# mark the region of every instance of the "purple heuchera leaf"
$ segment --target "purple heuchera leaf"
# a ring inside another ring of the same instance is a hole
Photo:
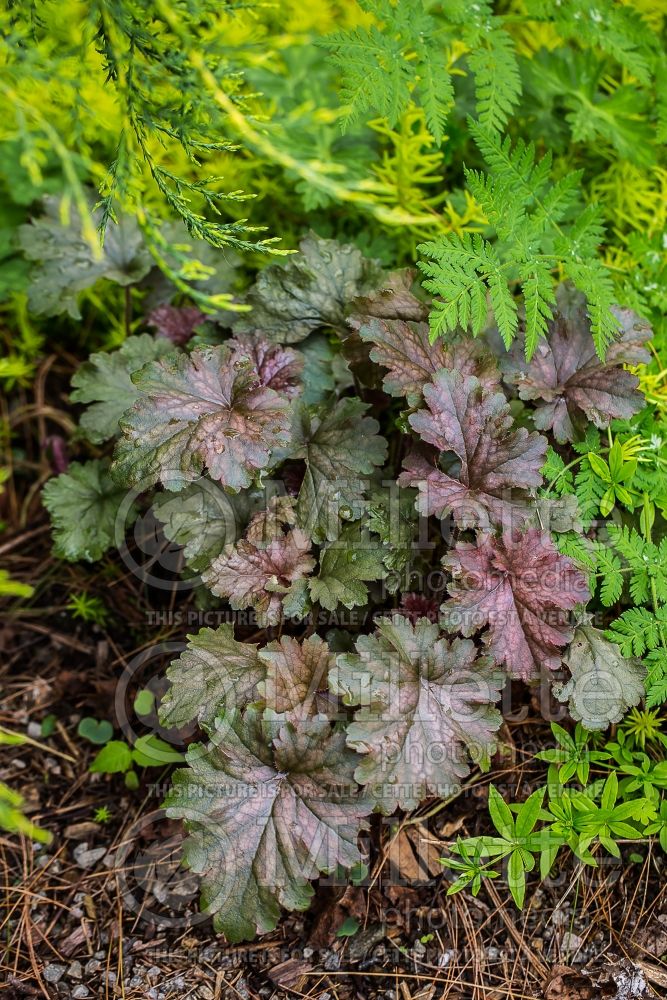
[[[160,703],[160,722],[166,726],[185,726],[196,720],[204,726],[213,726],[215,719],[238,708],[242,708],[256,699],[258,682],[264,677],[264,668],[258,657],[256,644],[239,642],[234,638],[233,625],[226,623],[215,629],[203,628],[195,635],[188,636],[188,645],[178,658],[171,663],[167,671],[170,687]]]
[[[300,642],[288,636],[270,643],[260,651],[259,656],[266,669],[266,676],[259,686],[259,694],[266,708],[278,714],[287,714],[292,721],[298,717],[307,717],[322,711],[326,714],[328,706],[327,698],[323,693],[328,689],[328,675],[335,662],[335,655],[320,637],[313,635]]]
[[[405,395],[413,405],[417,405],[421,398],[424,386],[442,369],[456,370],[463,375],[476,375],[483,386],[490,389],[497,389],[500,379],[500,374],[495,360],[488,350],[479,342],[470,337],[450,343],[440,339],[430,344],[428,324],[399,320],[358,317],[354,316],[348,321],[363,341],[375,344],[369,354],[371,359],[389,370],[383,381],[384,391],[395,396]]]
[[[637,377],[620,366],[648,363],[650,355],[643,345],[652,337],[651,327],[630,310],[617,308],[613,310],[620,324],[619,339],[609,346],[604,363],[600,361],[595,350],[584,298],[565,286],[558,289],[559,311],[549,326],[548,339],[540,342],[531,361],[525,362],[523,343],[519,340],[502,364],[506,381],[517,386],[521,399],[539,401],[534,414],[535,425],[542,430],[551,430],[558,442],[574,440],[578,428],[586,419],[601,428],[607,427],[612,418],[629,418],[644,406],[644,398],[637,388],[639,383]]]
[[[497,664],[503,664],[511,675],[528,680],[538,676],[541,666],[553,670],[561,666],[561,648],[571,641],[573,633],[567,612],[590,597],[585,577],[570,559],[560,554],[547,535],[532,529],[522,534],[497,538],[487,535],[480,536],[475,544],[461,542],[443,561],[443,565],[452,571],[455,579],[449,588],[451,599],[442,606],[443,620],[449,629],[470,636],[488,624],[483,641]]]
[[[259,336],[250,334],[239,334],[227,343],[240,354],[249,357],[253,362],[258,373],[261,384],[289,398],[299,395],[302,389],[301,377],[303,372],[304,357],[296,350],[273,343]]]
[[[377,466],[381,466],[386,459],[387,442],[377,434],[380,425],[374,418],[365,416],[369,406],[359,398],[344,397],[334,402],[328,402],[317,407],[295,404],[293,414],[290,458],[305,460],[306,468],[296,506],[298,522],[318,544],[339,539],[340,520],[354,520],[362,515],[365,489]]]
[[[158,336],[166,338],[175,344],[181,346],[187,343],[193,335],[196,327],[206,319],[205,314],[196,307],[179,307],[167,304],[162,304],[151,311],[146,318],[146,324],[154,328]]]
[[[418,274],[414,269],[405,268],[381,277],[376,288],[367,294],[358,296],[354,299],[353,312],[356,317],[373,317],[391,319],[412,320],[416,322],[427,320],[429,311],[428,305],[411,292]]]
[[[185,845],[185,861],[194,872],[203,876],[202,908],[214,915],[214,926],[233,944],[274,928],[280,916],[280,906],[303,911],[314,895],[310,882],[322,872],[332,872],[338,864],[347,869],[362,860],[357,841],[372,804],[353,789],[353,773],[358,757],[346,748],[344,734],[333,731],[327,719],[301,719],[296,724],[264,721],[251,707],[244,716],[229,717],[208,747],[191,747],[188,753],[188,768],[175,771],[173,786],[165,803],[168,817],[184,819],[190,835]]]
[[[142,395],[120,421],[124,436],[117,445],[113,470],[116,476],[127,484],[147,487],[159,480],[169,489],[180,490],[206,467],[210,477],[233,492],[250,486],[257,472],[267,466],[272,448],[286,444],[289,438],[286,398],[262,385],[252,359],[225,346],[218,346],[148,364],[132,377]]]
[[[348,745],[364,755],[355,772],[356,779],[366,786],[384,813],[391,814],[397,806],[413,809],[428,795],[447,796],[469,772],[468,751],[478,760],[487,758],[494,747],[494,735],[502,719],[495,705],[504,679],[488,657],[480,657],[472,640],[440,638],[438,626],[420,618],[414,626],[405,617],[399,615],[380,621],[373,636],[361,636],[356,643],[357,654],[340,654],[331,677],[332,690],[348,704],[362,704],[347,730]]]
[[[514,430],[509,406],[504,396],[484,388],[475,376],[462,376],[455,372],[442,371],[435,375],[432,383],[424,386],[424,396],[427,407],[408,417],[410,424],[423,440],[434,446],[441,452],[453,451],[460,461],[460,469],[455,477],[442,472],[419,455],[409,456],[398,482],[403,486],[417,486],[419,490],[417,506],[421,514],[441,516],[450,511],[461,526],[489,527],[489,522],[511,524],[513,519],[528,513],[515,503],[524,498],[518,491],[539,486],[543,480],[540,471],[545,459],[547,440],[536,432],[529,433],[524,427]]]
[[[294,521],[294,512],[289,500],[282,498],[273,503],[267,512],[255,516],[250,523],[246,537],[214,559],[209,569],[202,574],[203,583],[217,596],[228,598],[233,609],[238,610],[253,607],[260,625],[272,625],[280,622],[284,599],[294,583],[309,574],[315,566],[315,560],[310,553],[311,544],[308,535],[300,529],[287,527]]]

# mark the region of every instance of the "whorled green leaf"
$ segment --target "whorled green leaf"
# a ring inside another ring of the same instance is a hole
[[[128,337],[118,350],[110,352],[93,353],[79,368],[70,381],[75,390],[70,395],[71,402],[89,404],[80,421],[80,425],[88,440],[96,444],[102,443],[120,432],[119,422],[124,412],[130,408],[141,394],[130,377],[148,362],[157,360],[178,350],[173,343],[164,338],[142,335]]]
[[[287,400],[273,390],[262,385],[252,360],[242,353],[221,346],[194,350],[191,354],[148,364],[133,377],[141,396],[120,423],[123,435],[116,448],[113,470],[119,481],[147,486],[159,480],[169,489],[179,490],[206,468],[210,478],[233,492],[249,487],[257,473],[268,465],[271,449],[288,443]]]
[[[377,262],[367,259],[354,246],[341,244],[334,240],[323,239],[311,233],[300,242],[300,254],[288,258],[284,263],[270,265],[261,272],[246,299],[253,312],[240,318],[234,325],[234,331],[258,331],[272,339],[282,343],[293,343],[302,340],[315,329],[325,326],[345,332],[345,317],[350,304],[355,297],[370,290],[377,284],[381,271]]]
[[[188,646],[166,671],[170,686],[161,701],[159,711],[161,724],[168,727],[185,726],[195,721],[206,727],[213,728],[215,720],[237,709],[243,709],[257,697],[257,685],[266,673],[258,654],[257,644],[236,641],[232,624],[223,624],[216,629],[203,628],[197,634],[188,636]]]
[[[385,551],[379,540],[359,531],[359,524],[346,526],[341,532],[339,538],[324,547],[320,553],[318,575],[309,580],[308,585],[311,599],[327,610],[334,611],[339,603],[349,609],[366,604],[368,594],[367,582],[383,579],[387,572],[384,560]]]
[[[61,199],[49,196],[44,199],[44,213],[19,228],[19,242],[24,255],[35,263],[28,292],[30,310],[39,315],[52,316],[67,312],[73,319],[81,319],[78,303],[79,294],[103,278],[124,286],[137,283],[148,273],[153,263],[136,220],[130,216],[122,216],[117,223],[111,221],[107,227],[103,247],[95,230],[99,215],[92,212],[88,234],[84,235],[81,216],[72,204],[64,213]]]
[[[339,864],[346,869],[363,860],[356,841],[372,805],[358,794],[353,777],[357,756],[345,748],[345,734],[334,732],[326,719],[301,719],[297,724],[262,720],[256,711],[249,708],[244,717],[231,717],[207,747],[190,747],[187,768],[176,771],[165,805],[168,817],[184,819],[190,835],[185,845],[185,864],[203,877],[202,908],[213,915],[215,929],[234,944],[275,928],[281,908],[305,910],[314,894],[310,882],[320,873],[333,872]]]
[[[340,654],[331,677],[332,691],[342,696],[346,703],[361,706],[347,729],[348,745],[364,755],[354,774],[386,815],[396,808],[413,809],[428,795],[446,796],[458,787],[462,778],[469,774],[469,756],[479,763],[487,760],[495,745],[494,734],[501,724],[501,715],[494,706],[505,680],[488,657],[478,657],[477,649],[471,640],[441,638],[439,628],[423,617],[413,626],[407,618],[399,615],[378,621],[374,634],[357,639],[356,654]]]
[[[385,439],[378,435],[379,424],[375,419],[364,415],[369,406],[357,398],[346,397],[314,409],[297,403],[295,407],[289,455],[292,459],[304,459],[306,468],[297,503],[298,525],[318,543],[338,538],[341,520],[352,520],[361,516],[363,500],[369,477],[386,459],[387,445]]]
[[[582,625],[575,630],[572,642],[563,659],[570,672],[570,679],[553,687],[554,692],[561,701],[567,701],[570,714],[588,730],[603,730],[620,721],[628,710],[639,703],[645,694],[646,669],[639,659],[624,657],[618,646],[607,639],[603,632],[590,626]]]
[[[67,472],[48,480],[42,489],[42,502],[50,514],[53,530],[54,554],[59,558],[71,561],[83,560],[93,562],[100,559],[105,552],[114,545],[116,521],[120,506],[126,498],[126,490],[118,485],[110,476],[108,460],[96,460],[83,463],[71,463]],[[137,514],[137,507],[132,503],[124,517],[124,526]]]

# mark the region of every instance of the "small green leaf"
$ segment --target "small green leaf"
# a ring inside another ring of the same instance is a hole
[[[526,882],[523,858],[520,851],[516,850],[510,855],[508,865],[508,885],[513,898],[518,908],[522,909],[525,896]]]
[[[113,726],[106,720],[97,720],[91,717],[85,717],[80,720],[77,728],[77,732],[80,737],[96,745],[102,745],[108,743],[111,739],[113,735]]]
[[[27,741],[27,737],[23,734],[10,731],[0,727],[0,745],[24,745]]]
[[[139,787],[139,778],[134,770],[128,770],[125,775],[125,784],[128,789],[132,791],[136,791]]]
[[[129,746],[124,741],[109,741],[98,753],[91,764],[89,770],[94,773],[102,773],[109,774],[123,772],[127,771],[131,767],[132,761],[132,754]]]
[[[136,740],[132,749],[132,760],[140,766],[144,767],[157,766],[164,766],[171,763],[181,763],[185,759],[183,754],[175,750],[167,743],[154,734],[140,737]]]
[[[515,826],[511,811],[493,784],[489,788],[488,804],[490,815],[495,827],[502,836],[509,840],[513,839],[515,835]]]
[[[605,460],[599,456],[591,452],[588,455],[589,462],[595,473],[605,482],[611,482],[612,478],[609,466]]]
[[[57,718],[55,714],[51,713],[42,720],[40,727],[40,734],[42,738],[48,738],[54,731],[56,726]]]
[[[153,693],[147,689],[142,689],[137,694],[134,700],[133,707],[136,714],[140,716],[149,715],[153,709],[155,701]]]
[[[540,788],[531,794],[521,806],[516,818],[515,824],[516,834],[517,838],[523,838],[528,836],[533,830],[538,819],[543,803],[545,792],[545,788]]]
[[[350,882],[354,885],[362,885],[369,873],[369,866],[363,862],[358,862],[350,868],[348,874]]]
[[[359,922],[353,916],[348,917],[339,928],[336,934],[337,937],[350,937],[356,934],[360,926]]]

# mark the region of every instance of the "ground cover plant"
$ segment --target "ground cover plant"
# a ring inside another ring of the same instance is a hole
[[[594,946],[582,971],[574,919],[589,880],[641,864],[642,908],[626,899],[622,927],[660,918],[667,831],[667,638],[665,226],[667,222],[664,9],[651,3],[372,1],[277,5],[100,2],[15,6],[3,12],[3,141],[0,294],[3,317],[3,522],[8,635],[50,636],[84,660],[65,684],[39,678],[26,718],[7,700],[0,731],[10,762],[0,787],[1,828],[45,867],[68,837],[22,788],[11,765],[25,754],[53,754],[80,788],[104,789],[141,823],[143,793],[154,800],[148,843],[178,839],[173,864],[190,873],[184,914],[170,894],[161,919],[126,886],[128,831],[104,841],[114,808],[99,800],[85,830],[99,847],[73,851],[80,869],[106,864],[124,880],[117,904],[155,927],[192,927],[229,945],[300,933],[298,920],[314,920],[320,947],[362,949],[372,899],[385,936],[389,901],[405,900],[404,936],[418,913],[462,913],[468,940],[488,898],[530,971],[451,965],[427,920],[417,938],[390,936],[394,964],[422,962],[420,976],[447,991],[523,987],[534,995],[587,995],[609,976]],[[5,927],[15,954],[9,984],[56,984],[10,900]],[[613,974],[640,977],[617,996],[646,996],[667,979],[659,963],[666,948],[613,940],[632,963]],[[520,943],[561,913],[564,898],[573,911],[547,962]],[[114,656],[102,701],[80,693],[111,649]],[[301,989],[304,956],[272,984]],[[435,894],[428,906],[417,897],[424,875]],[[4,681],[10,692],[21,663],[12,658]],[[531,911],[550,892],[551,915]],[[25,968],[18,944],[30,938]]]

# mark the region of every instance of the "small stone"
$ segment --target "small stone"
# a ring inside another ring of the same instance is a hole
[[[73,989],[71,994],[72,1000],[83,1000],[90,996],[90,992],[87,986],[82,984],[77,986]]]
[[[76,863],[80,868],[87,869],[92,868],[97,862],[103,858],[107,851],[106,847],[89,849],[86,841],[76,847],[73,852],[73,856]]]
[[[326,971],[337,971],[340,966],[341,957],[338,953],[330,951],[324,952],[323,966]]]
[[[60,980],[66,971],[66,966],[52,963],[45,967],[43,975],[46,982],[54,984]]]
[[[82,965],[78,960],[74,960],[70,965],[67,971],[68,978],[78,980],[82,979],[83,974]]]
[[[85,966],[84,971],[86,976],[90,976],[96,973],[101,969],[102,965],[101,961],[97,958],[93,958],[88,961]]]
[[[561,941],[561,949],[567,952],[572,952],[577,950],[583,945],[583,938],[576,934],[569,931],[566,931],[563,935]]]
[[[33,721],[28,723],[27,730],[27,735],[32,739],[41,739],[41,725]]]

